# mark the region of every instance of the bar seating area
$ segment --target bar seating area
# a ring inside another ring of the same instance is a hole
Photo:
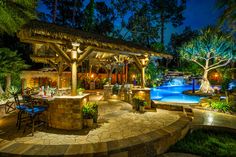
[[[13,96],[15,101],[16,107],[17,111],[18,109],[16,124],[17,129],[20,130],[20,129],[23,123],[24,124],[24,128],[23,133],[25,133],[28,127],[30,129],[33,137],[34,135],[35,127],[37,127],[43,124],[45,124],[47,127],[48,122],[44,120],[45,121],[41,120],[41,119],[40,115],[47,110],[47,106],[46,106],[36,99],[33,98],[32,95],[35,94],[32,89],[28,88],[26,88],[23,92],[21,96],[22,98],[22,100],[20,100],[18,95],[16,92]]]

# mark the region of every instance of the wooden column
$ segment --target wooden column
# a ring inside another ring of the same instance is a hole
[[[125,83],[128,83],[128,61],[125,61]]]
[[[78,57],[77,55],[77,51],[73,50],[71,52],[71,57],[72,61],[71,66],[72,74],[71,72],[72,76],[72,83],[71,92],[71,96],[76,96],[77,94],[77,61]]]
[[[141,71],[141,87],[144,88],[145,86],[145,68],[146,67],[142,66]]]

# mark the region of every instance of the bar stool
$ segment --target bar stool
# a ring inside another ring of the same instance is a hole
[[[46,124],[47,122],[40,120],[40,117],[39,117],[45,110],[46,112],[47,107],[45,106],[40,106],[36,100],[32,99],[31,95],[30,97],[29,95],[29,103],[27,105],[26,109],[24,110],[27,114],[30,121],[29,123],[26,123],[24,130],[23,134],[24,132],[25,134],[26,128],[27,127],[32,127],[31,133],[32,131],[32,136],[34,136],[34,131],[36,126],[40,126],[42,124]],[[37,117],[37,122],[36,120]]]

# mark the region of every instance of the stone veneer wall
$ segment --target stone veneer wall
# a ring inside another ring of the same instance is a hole
[[[82,110],[82,106],[88,102],[89,97],[88,95],[82,98],[56,98],[51,102],[50,103],[48,109],[48,116],[49,126],[53,127],[54,128],[70,130],[75,130],[82,129],[83,127],[83,121]]]
[[[149,107],[151,107],[151,103],[150,90],[149,88],[136,88],[132,89],[132,97],[134,97],[134,95],[137,95],[145,99],[145,100],[148,104]]]

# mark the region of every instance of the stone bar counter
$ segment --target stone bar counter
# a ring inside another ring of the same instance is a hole
[[[83,127],[83,123],[82,106],[88,102],[89,98],[89,94],[84,94],[80,96],[54,96],[53,98],[49,98],[48,101],[48,112],[47,110],[48,120],[49,126],[55,128],[69,130],[75,130],[82,129]]]
[[[147,102],[149,108],[150,106],[151,108],[151,102],[150,93],[151,89],[149,88],[132,88],[132,97],[135,95],[137,95],[141,97]]]

